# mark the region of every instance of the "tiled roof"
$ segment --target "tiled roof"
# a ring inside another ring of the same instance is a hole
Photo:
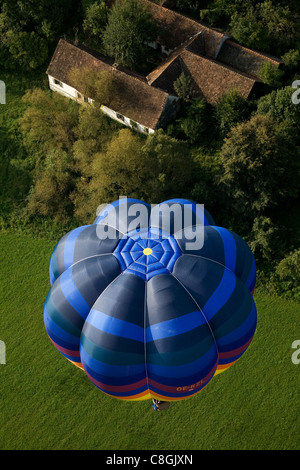
[[[72,68],[89,68],[96,72],[107,71],[114,73],[122,90],[122,92],[109,107],[115,111],[147,127],[153,129],[157,126],[168,97],[168,94],[157,88],[149,86],[145,77],[139,75],[119,67],[113,67],[113,61],[102,55],[81,46],[76,45],[69,41],[61,39],[58,44],[51,61],[47,70],[47,74],[78,90],[76,83],[72,83],[69,75]]]
[[[195,90],[199,97],[203,98],[208,102],[212,104],[216,103],[221,96],[229,90],[235,88],[247,100],[254,86],[257,79],[251,76],[196,52],[201,50],[201,34],[195,36],[177,49],[167,58],[165,62],[147,76],[148,83],[155,87],[159,88],[170,94],[175,94],[173,86],[174,82],[180,75],[183,72],[191,77]]]
[[[182,14],[159,5],[149,0],[140,0],[140,2],[148,8],[159,29],[159,33],[158,42],[170,49],[174,49],[179,46],[197,33],[202,32],[204,41],[205,53],[210,57],[214,57],[218,50],[219,45],[222,40],[224,33],[215,29],[208,27],[197,21]]]
[[[250,74],[254,76],[258,76],[260,68],[266,63],[270,63],[276,67],[280,66],[280,60],[267,55],[257,51],[251,50],[236,43],[231,40],[226,40],[223,45],[217,57],[217,60],[223,63],[234,67],[243,72]]]
[[[256,82],[254,78],[238,72],[232,68],[221,64],[207,57],[197,55],[192,52],[186,50],[181,54],[181,58],[186,68],[199,90],[199,95],[211,104],[215,104],[223,94],[235,88],[246,100],[248,98]]]
[[[201,51],[197,50],[195,52],[217,60],[225,64],[251,75],[257,76],[259,70],[264,63],[271,63],[275,66],[280,65],[280,60],[257,51],[252,50],[242,46],[229,39],[228,35],[221,31],[207,26],[200,22],[187,16],[157,4],[150,0],[139,0],[142,4],[148,8],[158,26],[159,32],[158,42],[171,49],[175,49],[180,46],[198,33],[203,33],[198,37],[199,43],[201,40]],[[195,46],[195,41],[192,46]]]

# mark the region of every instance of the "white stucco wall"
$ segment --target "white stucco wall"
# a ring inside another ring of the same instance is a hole
[[[58,92],[63,95],[69,98],[74,99],[78,99],[77,94],[77,90],[64,83],[61,84],[64,86],[61,86],[55,83],[55,78],[51,76],[48,76],[49,80],[49,85],[51,90]]]
[[[120,114],[109,108],[103,105],[102,104],[101,109],[105,114],[122,124],[126,125],[126,126],[134,129],[135,127],[131,125],[131,119],[123,115],[124,119],[125,120],[118,118],[117,114]],[[136,130],[137,130],[142,133],[154,133],[154,129],[148,128],[149,132],[145,131],[145,126],[141,125],[143,124],[136,123]]]
[[[137,130],[142,133],[149,134],[154,133],[153,129],[148,128],[148,133],[146,127],[141,124],[137,123],[135,127],[131,125],[131,119],[123,115],[124,119],[125,120],[118,118],[117,114],[121,114],[103,105],[101,107],[102,112],[107,115],[111,118],[126,126]],[[63,95],[64,96],[77,101],[81,102],[83,101],[78,99],[78,91],[63,82],[61,87],[60,85],[55,83],[55,78],[51,76],[48,76],[50,89]],[[90,98],[87,98],[91,104],[94,101]],[[81,93],[82,97],[83,99],[83,95]]]
[[[167,55],[170,55],[173,50],[168,48],[163,45],[161,45],[161,52]],[[146,42],[147,45],[152,48],[156,50],[157,50],[159,46],[158,42]]]
[[[166,47],[162,45],[161,49],[163,54],[170,55],[173,51],[173,49],[166,48]]]

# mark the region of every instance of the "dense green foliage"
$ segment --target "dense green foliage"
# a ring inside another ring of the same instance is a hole
[[[147,42],[151,42],[155,40],[157,36],[157,29],[147,8],[141,4],[138,0],[116,0],[108,16],[108,23],[103,35],[103,41],[104,49],[107,55],[114,58],[115,62],[121,65],[132,68],[136,63],[140,61],[142,57],[146,56]]]
[[[214,107],[193,96],[193,86],[188,76],[183,75],[173,84],[182,102],[181,113],[169,126],[151,136],[144,136],[127,129],[103,115],[97,104],[115,102],[123,92],[108,74],[91,75],[88,69],[85,73],[72,72],[82,84],[82,93],[95,97],[95,106],[81,106],[48,91],[45,68],[59,37],[65,33],[67,38],[80,40],[103,51],[110,41],[118,40],[115,51],[109,53],[118,61],[138,70],[149,68],[151,60],[162,60],[144,44],[155,36],[155,28],[147,11],[134,0],[117,3],[111,11],[102,0],[65,0],[58,5],[42,0],[38,9],[28,0],[19,2],[2,0],[0,4],[0,76],[7,84],[7,106],[0,106],[0,175],[1,179],[0,208],[1,227],[57,236],[73,226],[93,220],[97,206],[121,195],[134,196],[154,203],[171,197],[184,196],[205,204],[220,225],[226,226],[245,237],[254,251],[258,262],[260,282],[288,295],[287,285],[293,285],[299,280],[294,271],[290,281],[282,271],[282,264],[299,246],[299,183],[300,107],[292,103],[292,82],[299,77],[300,56],[298,30],[300,7],[294,0],[280,2],[267,0],[263,2],[224,0],[193,2],[178,0],[176,8],[231,32],[235,39],[249,46],[253,40],[255,47],[282,57],[283,67],[280,71],[266,67],[260,71],[266,85],[263,96],[247,102],[234,90],[224,95]],[[128,47],[128,32],[123,24],[129,25],[133,48]],[[294,208],[287,222],[285,206]],[[12,71],[18,68],[18,76]]]
[[[1,64],[5,64],[5,68],[14,70],[18,69],[29,70],[36,69],[46,64],[51,52],[56,45],[57,40],[64,34],[71,30],[80,17],[81,6],[81,2],[77,0],[63,0],[59,2],[55,2],[47,0],[41,0],[38,3],[26,0],[3,0],[0,4],[0,60]]]

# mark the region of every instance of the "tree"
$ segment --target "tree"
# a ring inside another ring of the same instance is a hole
[[[258,100],[257,109],[257,114],[266,115],[275,120],[279,123],[286,121],[296,128],[300,130],[300,106],[296,105],[292,102],[292,96],[295,90],[289,86],[288,86],[281,89],[272,91],[272,92],[262,97]],[[297,138],[297,133],[295,133],[295,138]]]
[[[222,95],[215,107],[214,112],[215,117],[218,125],[223,135],[226,135],[234,125],[245,120],[249,115],[249,107],[248,103],[240,94],[237,90],[233,89],[228,92]]]
[[[155,41],[157,37],[157,29],[147,8],[142,3],[137,0],[117,0],[110,12],[108,18],[108,23],[103,35],[103,44],[107,55],[114,58],[115,62],[121,65],[131,68],[137,66],[143,58],[147,49],[147,42]]]
[[[284,75],[284,71],[282,70],[270,63],[264,63],[259,70],[258,73],[259,78],[263,81],[263,83],[271,87],[272,88],[278,88],[282,86],[282,80]]]
[[[84,32],[92,38],[94,38],[100,42],[108,20],[108,8],[104,0],[99,1],[91,4],[86,10],[83,25]]]
[[[194,96],[194,89],[191,77],[182,72],[180,76],[175,81],[173,86],[176,93],[178,97],[184,101],[189,102],[191,101]]]
[[[232,17],[236,12],[241,14],[248,10],[251,6],[253,2],[250,0],[214,0],[212,1],[208,1],[203,4],[201,1],[200,18],[204,21],[214,26],[224,27],[224,29],[228,29],[228,26]]]
[[[71,26],[75,19],[74,17],[78,12],[74,5],[74,0],[62,0],[59,2],[55,2],[48,0],[39,0],[38,6],[36,2],[25,0],[4,0],[1,5],[0,14],[0,58],[4,57],[5,61],[1,62],[7,69],[15,69],[28,71],[38,68],[46,63],[48,59],[48,51],[51,50],[61,35]]]
[[[41,37],[35,32],[27,32],[23,31],[17,32],[9,29],[6,33],[3,39],[3,44],[7,49],[15,65],[27,71],[32,69],[36,69],[45,63],[48,56],[48,46],[46,40]]]
[[[231,210],[234,211],[239,224],[249,227],[249,223],[259,216],[265,215],[266,210],[284,202],[289,197],[296,197],[298,193],[299,163],[299,150],[294,139],[293,130],[285,124],[279,124],[267,116],[256,115],[247,122],[238,125],[232,129],[221,150],[220,157],[222,168],[222,175],[220,181],[226,192]]]
[[[285,294],[286,296],[295,298],[299,300],[300,298],[300,249],[296,249],[289,253],[286,257],[281,260],[276,268],[274,279],[276,291],[280,294]]]
[[[100,204],[106,202],[108,203],[116,199],[121,195],[142,198],[146,196],[145,185],[147,181],[147,167],[145,159],[140,158],[140,152],[142,147],[142,143],[140,138],[137,134],[133,134],[129,129],[121,129],[117,135],[109,142],[103,151],[96,153],[91,164],[91,176],[90,181],[85,183],[84,193],[79,194],[74,201],[76,214],[80,215],[82,211],[90,215],[91,218],[95,217],[95,211]]]
[[[90,215],[91,220],[95,215],[95,211],[100,203],[110,202],[122,195],[148,201],[150,203],[157,203],[173,197],[183,197],[188,194],[192,178],[192,161],[186,143],[167,136],[161,130],[145,139],[139,135],[123,128],[104,145],[101,151],[95,154],[89,163],[89,178],[84,178],[83,184],[79,183],[72,199],[74,203],[76,216]]]
[[[300,49],[291,49],[285,53],[281,58],[282,61],[284,65],[288,71],[296,71],[299,69],[300,61]]]
[[[77,177],[74,168],[72,149],[75,138],[75,128],[78,123],[78,104],[66,99],[60,95],[38,89],[28,90],[22,101],[28,106],[19,122],[25,148],[28,155],[23,164],[30,170],[32,185],[26,203],[26,214],[30,216],[41,215],[51,217],[64,223],[70,220],[73,214],[73,204],[70,196],[75,186]]]
[[[56,221],[63,223],[69,222],[73,214],[73,204],[70,195],[74,189],[75,183],[75,176],[72,171],[72,161],[71,157],[67,152],[60,150],[50,150],[44,157],[43,165],[39,166],[34,173],[33,184],[27,199],[26,214],[36,216],[34,215],[50,216]]]
[[[191,198],[197,202],[209,205],[211,211],[214,207],[219,213],[223,213],[221,209],[223,204],[223,195],[217,183],[220,170],[220,162],[218,156],[213,156],[203,155],[202,152],[197,149],[192,152],[193,162],[193,185],[191,191]]]
[[[92,98],[99,105],[111,106],[113,101],[115,109],[119,108],[117,102],[121,99],[122,89],[120,82],[115,76],[112,71],[102,71],[98,73],[91,69],[86,67],[81,68],[72,68],[69,74],[69,78],[76,88],[87,97]]]
[[[197,98],[192,101],[187,108],[186,114],[187,115],[179,119],[179,124],[181,129],[184,133],[189,143],[193,144],[199,144],[204,139],[205,139],[209,124],[209,120],[208,115],[209,115],[207,103],[203,100]]]
[[[241,44],[250,48],[258,48],[264,50],[269,50],[269,41],[268,32],[264,25],[259,19],[259,14],[254,6],[250,6],[249,10],[242,14],[239,12],[235,12],[231,20],[230,26],[232,35],[235,40]]]
[[[285,52],[288,48],[293,47],[297,40],[297,31],[299,31],[300,21],[300,16],[288,6],[274,5],[271,0],[264,0],[266,1],[248,5],[248,8],[243,11],[237,11],[233,14],[230,25],[231,32],[235,40],[248,47],[256,49],[261,49],[269,52],[280,53]]]
[[[285,247],[283,242],[279,241],[279,229],[272,221],[270,217],[263,216],[259,216],[254,219],[251,235],[251,241],[249,243],[257,262],[258,261],[266,260],[271,261],[277,258],[278,259],[284,252]]]
[[[51,148],[60,149],[66,151],[70,151],[74,141],[74,128],[77,124],[78,120],[78,104],[70,100],[66,100],[63,96],[36,88],[26,92],[22,100],[28,107],[19,121],[20,127],[23,134],[23,140],[30,156],[30,160],[36,164],[38,158],[43,160],[43,155]]]
[[[147,197],[150,202],[157,203],[170,198],[179,197],[188,197],[190,193],[190,188],[192,181],[193,173],[193,165],[192,158],[187,143],[176,139],[165,134],[163,130],[159,130],[155,134],[149,135],[143,148],[141,154],[146,163],[147,172],[145,175],[145,182],[147,189]],[[146,177],[149,172],[149,179]]]
[[[82,176],[81,181],[88,182],[93,173],[92,169],[92,165],[96,154],[104,150],[105,147],[114,136],[116,136],[121,126],[115,121],[109,118],[98,108],[94,106],[89,106],[85,107],[81,107],[79,111],[78,124],[74,129],[76,140],[74,141],[73,148],[74,164],[77,172]]]

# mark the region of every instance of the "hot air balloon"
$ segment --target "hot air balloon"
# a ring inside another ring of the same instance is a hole
[[[253,294],[256,277],[255,260],[249,247],[243,239],[233,232],[218,226],[207,211],[192,201],[181,199],[171,199],[154,207],[136,199],[122,198],[104,207],[93,223],[76,228],[61,238],[51,254],[49,271],[51,287],[44,304],[44,322],[47,333],[57,350],[71,362],[82,369],[94,385],[108,395],[124,400],[139,400],[154,399],[170,401],[186,399],[198,393],[209,383],[213,376],[227,369],[239,359],[247,349],[255,333],[257,318]],[[197,246],[190,243],[197,227],[202,229],[203,241]],[[176,216],[169,210],[174,204],[181,209]],[[134,225],[138,212],[143,213],[138,225]]]

